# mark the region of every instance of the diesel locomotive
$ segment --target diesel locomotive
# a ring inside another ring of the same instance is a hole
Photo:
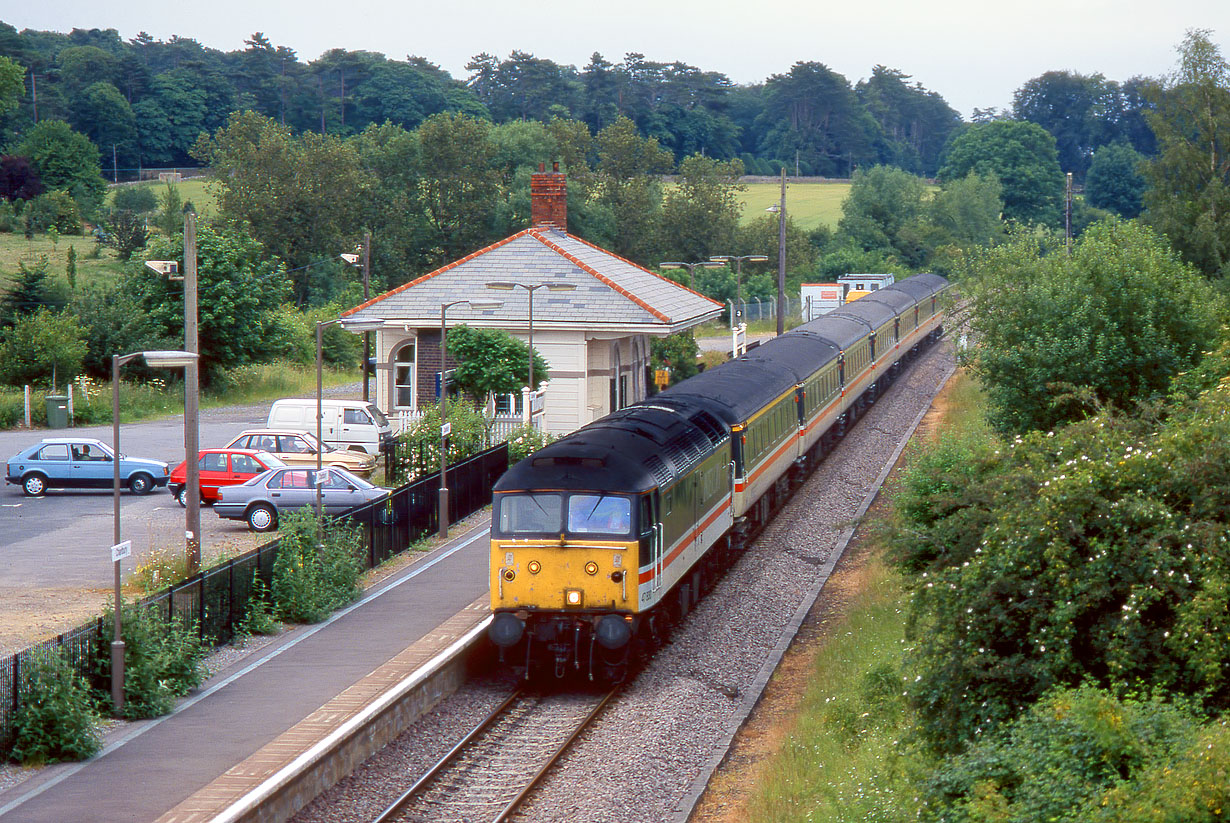
[[[505,662],[530,674],[542,670],[558,677],[574,671],[593,679],[620,680],[633,659],[657,644],[670,624],[683,615],[803,478],[886,387],[913,353],[942,334],[944,277],[922,273],[876,291],[645,400],[612,413],[552,443],[511,467],[494,487],[490,566],[492,622],[487,632]]]

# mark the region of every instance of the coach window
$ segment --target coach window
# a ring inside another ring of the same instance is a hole
[[[394,355],[394,408],[414,409],[414,401],[415,362],[416,348],[415,341],[411,340],[397,349]]]

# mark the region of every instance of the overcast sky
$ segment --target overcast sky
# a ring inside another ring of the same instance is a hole
[[[1070,70],[1120,81],[1136,75],[1161,76],[1174,69],[1176,47],[1188,28],[1208,28],[1229,57],[1230,0],[1033,0],[1011,3],[988,0],[833,0],[829,2],[698,0],[615,0],[609,3],[475,0],[352,0],[348,2],[235,0],[183,3],[164,0],[128,0],[118,3],[77,0],[0,1],[0,20],[16,27],[67,32],[74,28],[115,28],[127,40],[143,30],[162,40],[178,34],[224,52],[244,48],[243,40],[259,30],[275,45],[289,46],[306,63],[330,48],[375,51],[394,59],[421,55],[464,81],[468,59],[484,51],[504,58],[514,49],[582,68],[595,50],[614,63],[631,51],[661,62],[680,60],[705,70],[722,72],[738,84],[760,82],[800,61],[821,61],[853,83],[869,75],[876,63],[901,70],[928,89],[939,93],[967,119],[973,108],[1010,107],[1013,92],[1026,81],[1049,70]]]

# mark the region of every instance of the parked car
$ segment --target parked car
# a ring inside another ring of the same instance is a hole
[[[48,488],[113,488],[115,457],[112,447],[96,439],[76,437],[54,437],[46,439],[17,453],[7,463],[6,481],[10,484],[20,485],[27,496],[41,496]],[[120,454],[120,482],[135,494],[145,494],[168,483],[169,465],[165,462]]]
[[[320,451],[322,466],[343,468],[361,477],[370,477],[376,468],[377,459],[375,455],[334,449],[327,445],[321,446],[313,434],[287,429],[254,429],[244,431],[227,444],[226,448],[249,449],[271,453],[290,466],[317,467],[317,452]]]
[[[320,429],[323,442],[334,448],[377,455],[390,445],[393,438],[391,426],[387,418],[377,406],[368,401],[325,398],[319,401],[321,416]],[[266,424],[271,428],[284,428],[315,433],[318,402],[315,398],[289,398],[277,400],[272,404]]]
[[[203,449],[199,453],[199,485],[201,502],[208,504],[217,501],[220,487],[240,484],[267,470],[287,466],[285,462],[270,453],[245,449]],[[187,463],[183,460],[170,474],[168,487],[181,505],[186,507],[187,497]]]
[[[247,521],[251,529],[258,532],[273,531],[277,526],[280,512],[315,505],[317,492],[316,479],[317,471],[313,468],[286,467],[269,470],[240,485],[222,487],[213,509],[221,518]],[[366,503],[386,497],[390,490],[376,486],[343,469],[331,468],[322,470],[320,489],[322,506],[325,514],[339,514]]]

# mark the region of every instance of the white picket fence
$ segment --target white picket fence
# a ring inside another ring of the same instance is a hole
[[[484,415],[491,445],[505,441],[516,428],[526,425],[520,414]],[[393,435],[398,436],[406,432],[418,423],[423,418],[423,411],[416,410],[400,410],[390,418]]]

